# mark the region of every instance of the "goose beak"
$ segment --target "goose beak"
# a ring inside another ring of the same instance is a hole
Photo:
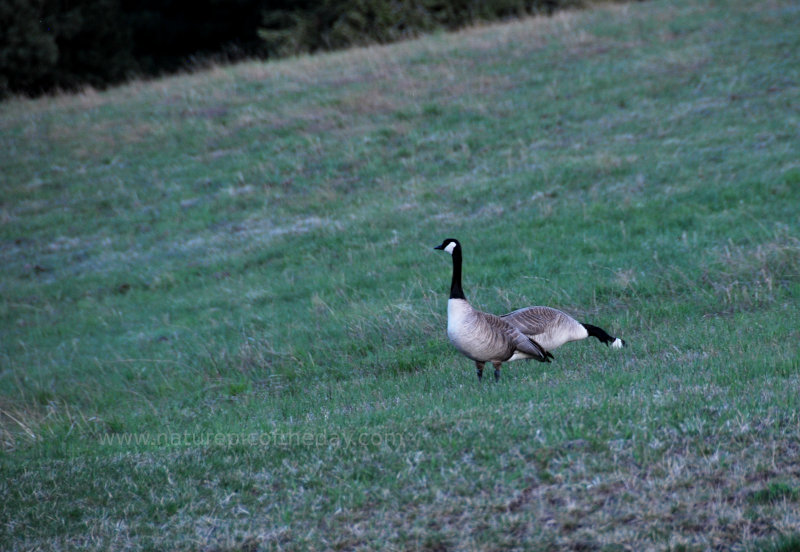
[[[434,247],[435,250],[442,250],[444,249],[444,245],[443,243],[439,245]]]

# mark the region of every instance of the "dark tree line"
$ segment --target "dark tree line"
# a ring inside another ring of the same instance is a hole
[[[34,95],[58,89],[73,90],[85,85],[101,88],[136,75],[158,75],[198,65],[210,60],[233,61],[247,57],[265,58],[375,43],[385,43],[439,29],[453,30],[478,21],[487,21],[535,13],[550,13],[557,9],[582,5],[584,0],[303,0],[6,0],[0,0],[0,97],[13,93]]]

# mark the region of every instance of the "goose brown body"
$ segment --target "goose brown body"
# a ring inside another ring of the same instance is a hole
[[[524,358],[533,358],[543,361],[547,360],[546,352],[538,343],[525,335],[510,323],[495,315],[476,310],[464,299],[457,298],[448,300],[448,318],[447,335],[454,347],[470,359],[480,362],[502,362]]]

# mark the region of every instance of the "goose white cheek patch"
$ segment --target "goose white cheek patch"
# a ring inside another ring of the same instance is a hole
[[[621,339],[618,338],[617,337],[611,345],[612,348],[621,348],[623,347],[623,343]]]
[[[453,251],[454,250],[456,245],[455,242],[452,242],[448,244],[444,249],[446,252],[452,255]]]

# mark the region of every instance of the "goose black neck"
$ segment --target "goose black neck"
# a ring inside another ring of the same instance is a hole
[[[462,289],[461,281],[462,277],[462,259],[461,250],[460,246],[454,249],[452,253],[453,263],[453,270],[450,297],[452,299],[466,299],[466,298]]]

